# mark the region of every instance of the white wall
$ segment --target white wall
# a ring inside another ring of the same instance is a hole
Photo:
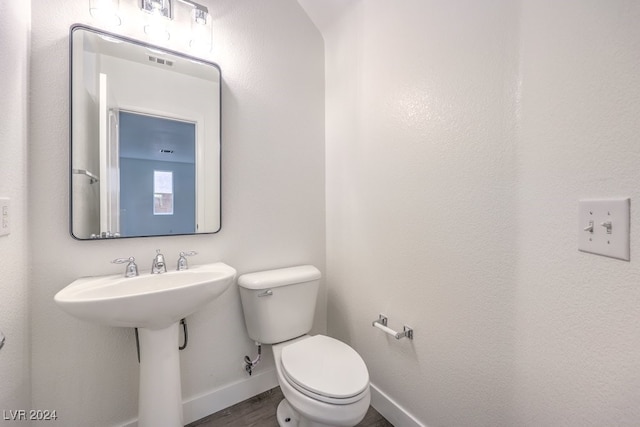
[[[13,68],[1,84],[12,107],[1,118],[0,139],[14,155],[2,157],[0,189],[13,198],[13,234],[0,238],[3,279],[0,319],[10,345],[0,352],[3,381],[7,372],[17,394],[3,382],[0,397],[5,408],[29,406],[27,320],[27,288],[32,295],[32,407],[58,409],[61,425],[113,425],[136,415],[137,369],[132,331],[95,326],[70,318],[54,306],[52,295],[79,275],[119,272],[108,260],[128,254],[149,262],[157,246],[168,256],[186,248],[200,251],[198,262],[225,261],[243,272],[305,262],[324,268],[324,118],[326,110],[326,236],[329,333],[352,344],[366,359],[374,384],[425,425],[633,425],[640,417],[636,398],[640,395],[640,296],[638,254],[640,158],[640,80],[640,5],[630,0],[603,2],[533,0],[447,1],[441,0],[390,2],[354,0],[339,6],[339,18],[325,19],[326,107],[324,111],[322,41],[296,3],[283,0],[206,2],[216,16],[216,59],[223,71],[223,230],[218,235],[78,243],[68,236],[67,34],[70,23],[88,20],[85,0],[72,0],[62,7],[34,1],[29,168],[30,258],[26,259],[25,116],[28,11],[4,1],[0,7],[23,18],[6,18],[16,29],[2,24],[2,51],[17,59],[0,65]],[[244,379],[240,359],[254,347],[246,337],[236,289],[190,319],[191,346],[182,354],[185,398]],[[629,195],[632,199],[631,263],[577,252],[577,199]],[[416,340],[396,342],[370,326],[380,311],[389,316],[391,327],[413,326]],[[321,299],[316,332],[326,323]],[[124,32],[142,38],[131,25]],[[269,356],[260,370],[273,368]],[[33,269],[29,281],[21,271]]]
[[[303,263],[312,263],[325,270],[324,168],[324,94],[322,38],[295,0],[273,0],[266,3],[246,0],[205,1],[215,18],[215,52],[210,58],[220,64],[223,78],[222,133],[222,232],[212,235],[128,239],[116,241],[74,241],[68,233],[68,29],[74,22],[88,22],[88,1],[72,0],[61,8],[57,2],[33,2],[31,135],[30,142],[31,270],[33,357],[33,408],[57,408],[60,426],[107,425],[120,424],[136,416],[138,371],[133,330],[102,327],[71,318],[56,307],[52,296],[78,276],[121,272],[121,267],[108,264],[115,257],[134,255],[142,269],[148,269],[156,248],[160,248],[171,263],[181,249],[199,251],[193,263],[224,261],[242,273]],[[189,347],[181,353],[184,398],[192,398],[246,379],[241,358],[256,351],[245,331],[238,292],[235,287],[189,319]],[[121,31],[142,40],[144,35],[136,22],[126,21]],[[316,332],[325,330],[324,293],[316,321]],[[272,360],[267,356],[257,373],[273,369]],[[130,16],[139,16],[134,7]]]
[[[0,329],[6,337],[6,343],[0,351],[0,408],[7,410],[30,409],[29,342],[29,312],[28,303],[29,291],[27,273],[29,267],[27,227],[27,122],[28,100],[30,11],[29,2],[4,2],[0,3],[0,89],[1,98],[0,105],[0,197],[10,197],[10,234],[0,238]]]
[[[508,379],[512,368],[512,315],[515,275],[516,207],[514,149],[515,128],[513,100],[517,82],[517,7],[512,1],[407,1],[391,3],[360,0],[325,32],[327,87],[327,266],[329,333],[351,343],[363,356],[370,370],[372,382],[427,425],[494,425],[502,423],[510,394]],[[380,312],[388,316],[390,327],[400,330],[405,323],[415,329],[415,341],[396,341],[370,325]]]
[[[475,2],[471,1],[355,1],[334,20],[321,21],[326,45],[328,332],[351,343],[366,359],[374,384],[425,425],[576,425],[635,425],[640,417],[640,358],[640,266],[638,262],[640,178],[640,79],[640,5],[632,1],[597,2],[536,0]],[[632,197],[632,261],[627,263],[577,252],[577,200],[582,197]],[[408,323],[415,329],[415,340],[397,342],[370,326],[380,312],[387,314],[394,329]]]
[[[522,55],[520,123],[517,153],[518,164],[517,267],[515,327],[515,417],[519,425],[573,425],[578,426],[637,425],[640,418],[640,254],[640,56],[640,4],[632,0],[620,0],[605,2],[530,0],[523,2],[521,35]],[[577,200],[581,198],[631,196],[631,262],[626,262],[577,252]]]

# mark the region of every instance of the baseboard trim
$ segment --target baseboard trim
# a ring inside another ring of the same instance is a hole
[[[188,424],[257,395],[278,386],[276,371],[272,369],[252,376],[245,379],[185,400],[183,404],[184,422]],[[371,405],[386,419],[395,426],[410,427],[426,427],[390,397],[379,389],[375,384],[371,384]],[[137,427],[137,419],[133,419],[121,425],[121,427]]]
[[[225,386],[189,399],[183,403],[184,423],[187,424],[193,422],[264,392],[278,386],[276,370],[271,370],[259,373],[240,381]]]
[[[409,427],[427,427],[419,421],[403,408],[395,401],[382,391],[375,385],[371,383],[371,406],[377,411],[394,426]]]
[[[257,395],[278,386],[277,378],[275,368],[271,370],[259,373],[245,379],[205,393],[196,396],[183,401],[183,407],[184,423],[188,424]],[[137,419],[132,419],[121,426],[123,427],[137,427]]]

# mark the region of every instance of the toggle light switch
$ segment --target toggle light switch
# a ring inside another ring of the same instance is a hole
[[[622,199],[579,200],[579,236],[578,249],[581,251],[629,261],[630,257],[629,231],[630,227],[630,198]]]
[[[10,234],[10,213],[9,204],[10,198],[0,198],[0,236],[2,236]]]
[[[586,227],[582,230],[589,232],[591,234],[593,234],[594,230],[594,224],[593,220],[590,220],[587,227]]]
[[[612,223],[611,221],[607,221],[600,224],[601,226],[605,227],[607,235],[608,234],[612,234]]]

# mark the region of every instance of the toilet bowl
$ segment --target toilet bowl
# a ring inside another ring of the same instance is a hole
[[[355,350],[343,342],[324,335],[307,336],[311,328],[320,276],[320,272],[314,267],[309,265],[241,275],[238,280],[247,329],[250,337],[258,343],[271,344],[279,383],[284,397],[277,410],[278,423],[282,427],[352,427],[359,423],[365,416],[370,404],[369,374],[365,363]]]
[[[370,393],[368,372],[363,360],[351,347],[335,339],[321,335],[303,337],[290,341],[272,346],[279,384],[285,398],[278,408],[278,421],[280,426],[303,427],[350,427],[356,425],[363,419],[370,405]]]

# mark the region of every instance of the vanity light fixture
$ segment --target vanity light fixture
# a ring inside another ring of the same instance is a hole
[[[185,38],[190,48],[201,53],[206,53],[212,50],[212,20],[207,7],[192,0],[135,0],[146,15],[144,27],[144,32],[152,39],[160,42],[169,40],[171,36],[169,30],[170,26],[169,21],[175,20],[176,22],[182,20],[180,11],[177,7],[178,2],[190,7],[190,29],[189,36]],[[113,27],[121,25],[122,21],[120,15],[120,0],[89,0],[90,5],[89,10],[91,15],[100,26]],[[175,24],[170,25],[175,28]]]
[[[150,37],[162,40],[167,40],[171,37],[167,29],[168,21],[176,19],[179,17],[175,9],[173,0],[140,0],[140,9],[149,14],[144,30]],[[211,51],[212,32],[210,15],[206,6],[200,4],[190,0],[175,0],[192,8],[190,17],[191,27],[189,46],[200,51]]]
[[[208,14],[208,8],[198,3],[194,2],[190,0],[177,0],[181,2],[192,7],[193,7],[193,11],[192,16],[193,22],[194,22],[200,25],[206,25]]]
[[[95,18],[99,23],[108,27],[112,27],[121,25],[121,19],[119,15],[119,0],[90,0],[90,5],[89,9],[91,16]]]
[[[141,0],[141,9],[146,12],[153,15],[163,17],[170,19],[173,19],[173,6],[170,0]]]
[[[148,14],[146,23],[144,27],[144,32],[155,40],[164,41],[169,40],[170,34],[167,28],[167,21],[173,19],[173,5],[170,0],[141,0],[140,9]]]
[[[190,0],[177,0],[193,7],[191,17],[191,31],[189,45],[193,50],[204,52],[212,51],[212,26],[210,16],[207,7],[194,2]]]

